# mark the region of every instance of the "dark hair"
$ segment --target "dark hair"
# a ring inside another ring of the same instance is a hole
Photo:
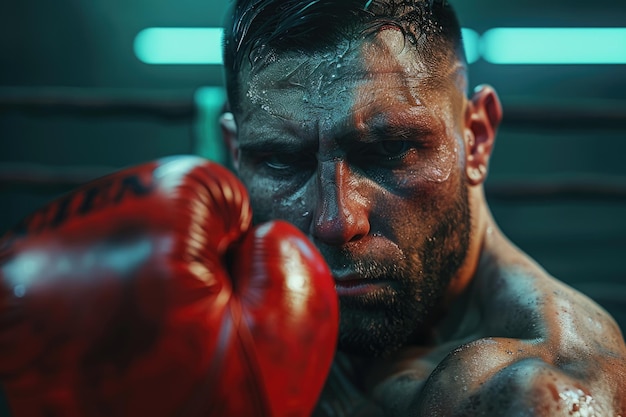
[[[322,50],[335,44],[342,39],[374,33],[386,26],[394,26],[401,30],[408,41],[415,44],[419,43],[423,58],[436,62],[444,53],[447,57],[451,51],[465,63],[465,56],[461,39],[460,25],[455,13],[447,0],[234,0],[225,29],[224,44],[224,64],[229,101],[233,109],[237,109],[239,93],[239,74],[246,59],[253,64],[258,58],[262,58],[270,51],[296,51],[309,52]]]

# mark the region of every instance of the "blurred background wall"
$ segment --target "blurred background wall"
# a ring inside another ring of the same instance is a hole
[[[223,98],[220,65],[150,65],[139,60],[133,45],[137,36],[146,27],[221,27],[228,0],[21,0],[0,3],[0,232],[4,232],[18,219],[51,198],[85,180],[123,166],[171,154],[197,153],[220,160],[222,156],[215,119]],[[494,215],[510,238],[540,262],[550,273],[594,296],[625,323],[626,232],[626,64],[496,64],[480,58],[470,66],[471,86],[489,82],[499,91],[506,113],[492,161],[487,191]],[[481,35],[496,27],[626,27],[626,3],[622,0],[554,0],[549,2],[536,0],[454,0],[463,25]],[[582,50],[601,48],[606,41],[576,44]],[[626,39],[620,44],[626,54]]]

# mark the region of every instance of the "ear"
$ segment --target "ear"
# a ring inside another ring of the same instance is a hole
[[[237,125],[234,116],[231,112],[225,111],[220,117],[219,121],[224,143],[230,155],[232,164],[235,170],[239,170],[239,146],[237,134]]]
[[[492,87],[484,85],[477,87],[467,107],[465,122],[466,165],[466,175],[471,185],[478,185],[484,182],[486,178],[489,159],[494,145],[496,133],[502,117],[502,107],[496,92]]]

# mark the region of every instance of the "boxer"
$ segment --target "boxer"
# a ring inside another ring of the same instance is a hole
[[[490,86],[480,86],[468,95],[467,67],[458,19],[446,0],[235,0],[226,27],[224,57],[230,111],[220,121],[236,172],[250,191],[255,222],[285,219],[304,232],[322,253],[333,274],[341,312],[339,346],[331,371],[314,416],[626,416],[626,349],[620,329],[607,312],[585,296],[557,280],[505,237],[491,215],[483,190],[502,110],[497,94]]]

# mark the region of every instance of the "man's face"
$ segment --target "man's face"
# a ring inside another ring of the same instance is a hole
[[[460,65],[450,62],[427,67],[397,29],[387,29],[368,40],[337,45],[336,51],[306,55],[293,53],[273,55],[242,75],[241,111],[237,115],[239,152],[236,164],[241,178],[248,187],[257,223],[282,218],[296,225],[315,243],[327,261],[335,278],[341,306],[340,348],[354,353],[379,354],[394,350],[425,331],[433,317],[447,285],[465,258],[469,240],[470,220],[464,171],[463,117],[465,105]]]

